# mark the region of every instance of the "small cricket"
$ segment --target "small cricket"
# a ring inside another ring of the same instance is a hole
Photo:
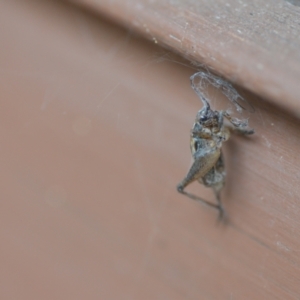
[[[223,221],[225,213],[221,200],[220,194],[225,184],[226,173],[222,151],[222,144],[227,141],[232,133],[246,135],[250,135],[254,133],[253,129],[248,128],[248,119],[241,120],[237,118],[232,117],[228,110],[212,110],[210,106],[209,101],[206,97],[203,91],[204,86],[201,83],[205,81],[217,88],[234,104],[238,112],[245,108],[239,103],[244,100],[238,93],[231,84],[223,79],[201,70],[190,77],[191,86],[203,103],[203,107],[199,110],[196,116],[195,121],[190,134],[190,147],[193,159],[193,163],[184,179],[177,185],[178,192],[187,196],[192,199],[200,202],[216,209],[219,213],[218,219]],[[185,188],[190,184],[196,180],[205,186],[212,188],[216,199],[216,203],[212,203],[197,196],[186,192]],[[196,79],[200,79],[200,84],[195,82]]]

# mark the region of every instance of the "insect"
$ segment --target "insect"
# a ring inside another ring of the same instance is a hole
[[[211,109],[208,100],[195,83],[195,78],[200,76],[203,80],[203,73],[212,82],[214,86],[221,87],[227,91],[229,86],[232,95],[233,90],[240,98],[240,96],[232,86],[222,79],[210,74],[202,72],[198,72],[190,77],[192,87],[203,103],[203,107],[198,112],[190,134],[190,146],[193,159],[193,163],[184,179],[178,184],[177,188],[178,192],[218,210],[220,221],[224,216],[224,209],[222,205],[220,194],[223,187],[224,187],[226,174],[222,152],[222,144],[230,138],[231,133],[237,133],[245,135],[249,135],[254,133],[253,129],[248,128],[248,120],[242,120],[232,117],[228,111],[222,110],[220,111]],[[205,186],[212,188],[218,203],[212,203],[187,192],[184,190],[187,186],[196,180]],[[224,119],[227,119],[229,124],[226,124]],[[226,91],[227,96],[230,95]],[[235,100],[231,98],[230,101]]]

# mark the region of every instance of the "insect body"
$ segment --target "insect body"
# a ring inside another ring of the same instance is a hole
[[[222,143],[228,140],[232,132],[234,132],[246,135],[253,134],[255,130],[247,128],[247,122],[234,118],[226,111],[213,111],[204,95],[197,90],[194,84],[194,74],[191,78],[192,86],[202,101],[204,105],[202,109],[198,111],[193,127],[191,131],[190,146],[194,161],[186,176],[177,187],[178,192],[182,193],[192,199],[199,201],[217,209],[219,212],[219,218],[222,219],[224,215],[224,210],[221,202],[220,193],[225,183],[225,176],[226,176],[222,152]],[[196,180],[200,183],[212,188],[217,200],[216,204],[211,203],[185,191],[185,187]],[[228,120],[233,126],[224,123],[224,118]]]

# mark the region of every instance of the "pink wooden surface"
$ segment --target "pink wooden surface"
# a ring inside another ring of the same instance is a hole
[[[0,275],[0,299],[273,299],[299,299],[300,294],[299,167],[298,151],[300,146],[299,120],[258,97],[246,92],[247,99],[255,106],[256,112],[250,115],[250,124],[256,129],[256,135],[249,139],[235,137],[224,146],[228,173],[227,185],[223,193],[224,205],[230,218],[229,225],[216,226],[216,212],[177,194],[175,187],[186,173],[190,164],[189,132],[196,113],[201,105],[189,85],[189,77],[195,70],[172,62],[156,60],[167,53],[153,44],[134,37],[126,31],[95,16],[58,1],[3,1],[0,12],[1,28],[0,68],[1,72],[0,91],[1,106],[0,115],[1,208],[0,213],[1,262]],[[193,191],[213,202],[212,192],[196,184]],[[227,104],[216,95],[213,104]]]

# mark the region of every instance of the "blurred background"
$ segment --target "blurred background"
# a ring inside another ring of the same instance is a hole
[[[281,299],[300,299],[299,244],[299,185],[300,171],[298,158],[299,140],[299,118],[268,100],[239,88],[256,110],[249,118],[250,126],[255,128],[257,136],[247,139],[235,137],[224,147],[228,178],[226,188],[223,192],[224,205],[230,220],[228,224],[218,224],[216,212],[177,193],[176,186],[184,177],[190,166],[189,134],[195,115],[202,105],[190,87],[189,77],[199,69],[187,61],[152,41],[145,40],[132,30],[122,28],[93,9],[86,9],[64,1],[13,0],[1,1],[0,20],[0,102],[0,189],[1,193],[0,226],[0,299],[7,299]],[[213,192],[196,183],[191,190],[207,200],[214,201]],[[226,101],[216,93],[212,103]]]

